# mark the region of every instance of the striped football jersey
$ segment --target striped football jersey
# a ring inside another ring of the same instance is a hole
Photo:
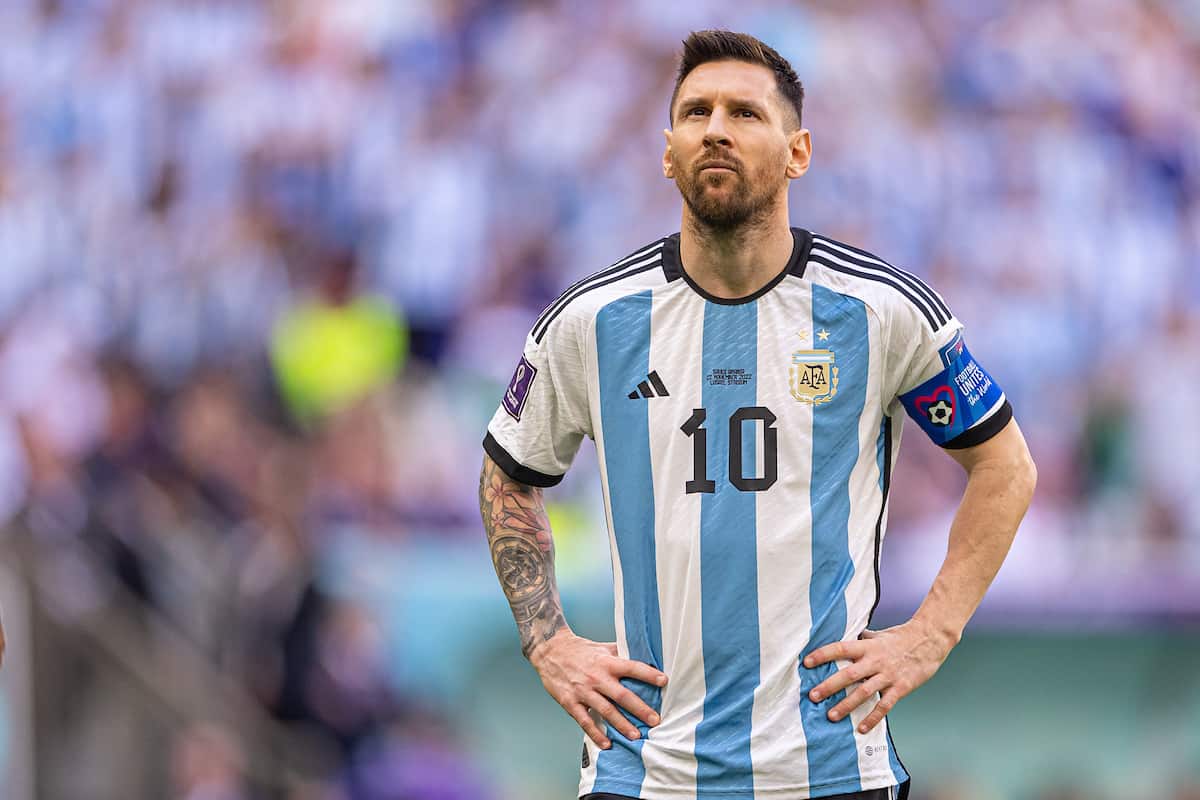
[[[814,704],[806,693],[848,662],[804,668],[803,656],[829,642],[856,639],[867,626],[879,599],[878,558],[886,524],[889,479],[906,413],[940,446],[955,448],[977,445],[1001,430],[1013,415],[1004,394],[966,349],[959,324],[940,296],[919,279],[860,249],[794,228],[794,250],[787,266],[755,295],[735,300],[712,297],[691,280],[679,260],[679,234],[667,237],[572,285],[535,321],[509,388],[488,427],[484,449],[511,478],[539,487],[557,484],[586,435],[596,444],[613,566],[616,634],[620,656],[650,663],[671,676],[665,689],[624,681],[662,716],[651,730],[635,719],[643,737],[631,742],[609,726],[612,749],[600,751],[586,736],[580,791],[655,798],[781,798],[818,797],[898,785],[907,779],[885,721],[864,735],[856,727],[875,704],[869,701],[837,723],[825,716],[845,691]]]

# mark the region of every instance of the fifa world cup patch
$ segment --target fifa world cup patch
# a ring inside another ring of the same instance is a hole
[[[531,385],[537,374],[537,370],[523,355],[517,366],[503,398],[503,406],[509,415],[519,422],[523,408],[526,402]]]
[[[939,351],[946,369],[900,397],[908,415],[913,418],[936,444],[944,445],[985,418],[989,412],[999,407],[1005,396],[993,378],[973,359],[959,333],[951,343]]]

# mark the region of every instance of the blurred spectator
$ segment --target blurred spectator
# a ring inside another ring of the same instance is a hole
[[[245,800],[248,796],[244,790],[241,778],[244,768],[241,755],[228,735],[213,726],[197,725],[181,736],[175,748],[173,769],[177,800]]]

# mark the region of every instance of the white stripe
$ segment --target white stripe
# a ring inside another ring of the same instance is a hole
[[[882,500],[878,459],[878,442],[883,413],[880,405],[883,352],[880,334],[873,317],[869,317],[869,349],[871,364],[868,373],[864,410],[858,425],[859,457],[851,473],[849,489],[851,502],[848,545],[855,571],[846,592],[847,627],[844,640],[856,640],[866,626],[876,595],[875,564],[875,530]],[[850,713],[863,789],[885,786],[894,781],[887,751],[886,724],[880,724],[864,735],[857,728],[878,703],[880,695],[876,694]],[[859,687],[857,682],[846,689],[848,695]],[[849,662],[839,662],[839,667],[849,666]]]
[[[885,262],[876,257],[855,252],[833,241],[820,236],[814,236],[814,244],[839,251],[849,256],[872,262],[882,267],[903,275],[920,286],[930,295],[936,298],[941,307],[938,310],[941,316],[951,316],[943,298],[921,278],[913,273]]]
[[[660,240],[612,264],[611,267],[615,267],[632,261],[654,251],[662,249],[665,245],[665,241]]]
[[[829,249],[820,247],[814,243],[812,253],[833,261],[846,268],[878,275],[892,282],[904,296],[928,314],[936,323],[939,328],[946,324],[944,318],[948,316],[939,309],[931,308],[929,302],[916,290],[895,275],[881,269],[848,261],[840,257]]]
[[[760,683],[754,694],[751,737],[751,759],[755,766],[755,796],[778,797],[782,786],[806,787],[808,782],[807,744],[801,714],[801,685],[798,671],[799,645],[806,641],[811,625],[809,589],[812,569],[810,482],[811,475],[813,407],[792,399],[788,383],[792,351],[813,348],[811,325],[811,285],[787,279],[758,301],[759,340],[757,374],[758,404],[768,406],[776,416],[778,481],[770,490],[756,494]],[[808,797],[808,791],[798,790],[794,797]],[[803,330],[805,341],[795,335]]]
[[[705,688],[702,642],[699,541],[701,494],[685,494],[684,484],[693,477],[693,441],[678,429],[690,417],[701,393],[702,342],[705,302],[682,281],[656,288],[651,324],[650,368],[657,371],[670,395],[642,402],[649,403],[652,471],[655,488],[655,518],[656,560],[664,667],[670,681],[663,694],[661,711],[662,723],[651,730],[641,752],[646,770],[641,797],[669,796],[674,800],[694,798],[696,781],[695,730],[703,716]]]
[[[847,625],[843,639],[856,640],[866,625],[876,594],[875,569],[875,530],[882,498],[877,448],[883,411],[880,406],[882,350],[877,327],[871,323],[868,327],[871,365],[868,374],[864,410],[858,424],[859,456],[850,476],[849,492],[851,501],[848,546],[855,571],[845,595]],[[886,730],[881,724],[864,735],[857,728],[874,708],[880,697],[875,694],[851,713],[861,781],[864,789],[883,786],[892,780],[887,751]],[[845,690],[850,693],[858,688],[858,684],[853,684]],[[838,662],[841,668],[848,666],[850,662]],[[872,755],[866,755],[869,746]]]
[[[589,757],[589,762],[587,767],[582,767],[581,772],[581,778],[579,786],[579,796],[592,792],[594,788],[596,778],[597,760],[599,752],[598,748],[586,734],[583,735],[583,745],[587,752]]]

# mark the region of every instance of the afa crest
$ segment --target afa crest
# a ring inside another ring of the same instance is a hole
[[[789,369],[789,387],[791,395],[798,401],[807,404],[816,405],[828,402],[836,396],[838,388],[838,368],[835,364],[835,354],[831,349],[796,351],[792,353],[792,363]]]

